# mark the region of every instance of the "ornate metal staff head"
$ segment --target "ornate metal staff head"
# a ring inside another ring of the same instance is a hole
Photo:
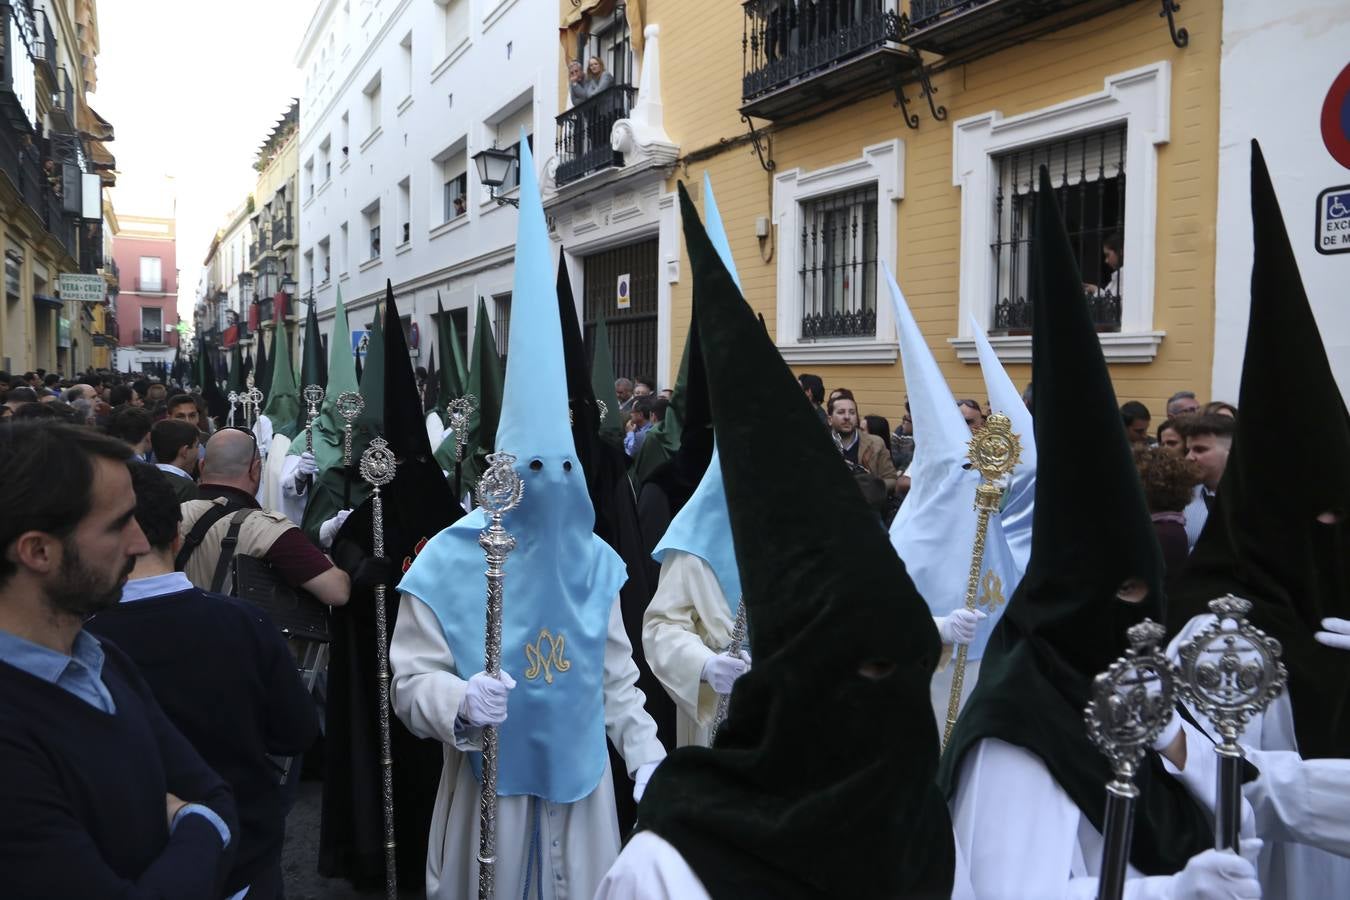
[[[364,399],[359,393],[350,391],[339,394],[336,404],[337,413],[344,419],[344,465],[350,466],[352,462],[352,424],[364,409]]]
[[[1263,711],[1283,690],[1288,673],[1280,659],[1282,651],[1279,641],[1252,625],[1246,618],[1252,605],[1250,601],[1230,594],[1210,601],[1209,606],[1218,619],[1180,647],[1180,687],[1188,702],[1212,722],[1221,739],[1219,752],[1238,753],[1237,741],[1251,717]]]
[[[229,418],[230,423],[233,424],[236,414],[236,410],[242,399],[241,394],[235,391],[231,391],[226,397],[230,405]]]
[[[608,413],[608,406],[603,400],[597,399],[596,403],[598,410],[599,422],[603,425]]]
[[[308,406],[307,415],[308,419],[307,424],[307,428],[311,424],[313,420],[318,414],[320,405],[324,399],[325,395],[324,389],[315,383],[307,386],[303,389],[302,398]]]
[[[1125,655],[1094,679],[1091,699],[1084,713],[1089,738],[1108,758],[1116,778],[1109,787],[1126,796],[1135,796],[1137,791],[1132,782],[1140,760],[1174,714],[1176,683],[1175,670],[1159,646],[1167,634],[1161,625],[1147,619],[1127,630],[1130,646]]]
[[[361,477],[377,491],[381,486],[389,484],[395,478],[397,462],[395,455],[383,438],[374,437],[362,455],[359,468]]]
[[[249,380],[250,386],[243,396],[246,404],[246,409],[251,409],[251,414],[255,419],[260,414],[262,405],[265,399],[264,395],[259,388],[253,386],[253,379],[251,374]]]
[[[1012,423],[1009,417],[1000,413],[993,413],[987,420],[984,426],[973,434],[968,443],[967,455],[971,465],[982,475],[982,483],[977,489],[976,508],[997,510],[1002,498],[1002,481],[1020,461],[1021,449],[1020,437],[1012,431]]]
[[[461,460],[468,438],[467,432],[468,420],[470,416],[478,407],[478,398],[472,394],[466,394],[461,397],[451,400],[447,406],[452,434],[455,442],[456,460]]]
[[[480,479],[476,491],[477,502],[495,521],[499,521],[501,516],[517,507],[523,496],[524,489],[523,482],[514,468],[516,456],[504,451],[498,451],[487,456],[488,467]]]

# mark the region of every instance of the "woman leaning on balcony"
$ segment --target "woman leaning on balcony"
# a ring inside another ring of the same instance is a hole
[[[605,70],[604,64],[599,56],[590,56],[587,65],[587,76],[584,84],[586,97],[593,97],[613,86],[614,82],[613,76]]]

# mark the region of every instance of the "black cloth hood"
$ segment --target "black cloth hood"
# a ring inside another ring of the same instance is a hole
[[[1350,757],[1350,655],[1313,640],[1323,617],[1350,618],[1350,425],[1350,416],[1333,376],[1262,153],[1252,141],[1251,200],[1254,246],[1250,315],[1239,399],[1239,416],[1230,456],[1207,522],[1182,578],[1173,587],[1172,627],[1179,629],[1193,616],[1207,612],[1208,600],[1231,593],[1252,601],[1251,621],[1282,642],[1299,752],[1303,757]],[[1339,515],[1339,521],[1324,524],[1316,519],[1324,511]]]
[[[1042,166],[1034,213],[1030,292],[1033,305],[1034,426],[1038,459],[1032,549],[1027,570],[985,650],[978,681],[959,719],[942,762],[940,784],[953,796],[964,755],[983,739],[996,738],[1035,753],[1096,829],[1104,827],[1105,785],[1113,776],[1106,759],[1087,738],[1083,717],[1094,677],[1123,655],[1128,645],[1125,629],[1147,617],[1163,620],[1162,560],[1098,338],[1083,301],[1082,282],[1046,169]],[[1164,772],[1159,755],[1150,753],[1136,779],[1140,791],[1130,860],[1147,875],[1175,873],[1195,854],[1213,845],[1208,816],[1177,781]],[[1130,579],[1142,583],[1148,594],[1140,604],[1117,599],[1118,590]]]
[[[737,682],[715,748],[677,748],[656,771],[639,806],[638,827],[654,831],[676,847],[713,897],[834,898],[950,897],[955,852],[947,807],[932,781],[938,754],[928,688],[941,645],[931,618],[877,519],[865,505],[833,444],[801,397],[800,388],[721,263],[682,184],[680,200],[693,280],[695,316],[703,353],[755,663]],[[804,736],[801,725],[825,715],[831,724],[821,737]]]

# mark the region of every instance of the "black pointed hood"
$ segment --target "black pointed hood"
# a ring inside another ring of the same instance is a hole
[[[257,339],[258,351],[255,373],[255,384],[266,398],[270,390],[271,376],[271,368],[269,359],[266,352],[266,342],[264,334],[259,330]]]
[[[1253,601],[1252,622],[1282,642],[1299,753],[1305,757],[1350,757],[1350,655],[1313,640],[1323,617],[1350,618],[1350,425],[1350,416],[1333,376],[1262,153],[1252,141],[1251,202],[1254,244],[1250,315],[1240,391],[1240,413],[1229,459],[1208,519],[1183,577],[1173,587],[1172,626],[1180,628],[1193,616],[1207,612],[1207,601],[1230,592]],[[1321,513],[1330,513],[1340,521],[1318,522]]]
[[[984,651],[978,683],[959,719],[943,759],[940,784],[954,794],[963,756],[985,738],[999,739],[1035,753],[1096,829],[1104,827],[1105,785],[1113,775],[1105,758],[1088,740],[1082,718],[1094,678],[1127,650],[1126,629],[1146,617],[1162,621],[1161,557],[1100,344],[1083,299],[1081,279],[1046,169],[1042,167],[1034,212],[1032,260],[1034,423],[1038,459],[1032,547],[1027,570]],[[1135,780],[1140,788],[1130,862],[1145,875],[1172,874],[1213,842],[1207,815],[1181,785],[1164,772],[1158,754],[1150,754]],[[1140,582],[1148,593],[1140,604],[1127,603],[1116,595],[1128,581]],[[970,549],[963,548],[953,564],[963,563]]]
[[[642,489],[656,488],[665,494],[671,521],[688,501],[701,481],[712,457],[714,443],[710,401],[708,395],[705,363],[696,325],[691,321],[688,343],[688,363],[683,393],[684,412],[679,444],[671,458],[654,469],[646,478]],[[649,535],[648,539],[654,547],[662,534]]]
[[[928,689],[940,645],[933,622],[875,515],[868,509],[834,447],[709,241],[691,201],[681,184],[682,215],[694,286],[695,315],[703,352],[755,663],[737,683],[715,748],[683,747],[672,753],[655,773],[639,807],[639,827],[653,830],[678,848],[713,897],[849,898],[950,897],[955,861],[948,810],[932,781],[938,758]],[[831,709],[829,735],[824,740],[803,739],[800,725]],[[791,454],[765,451],[766,435],[795,448]]]
[[[297,433],[305,428],[308,414],[308,406],[303,402],[304,389],[310,385],[316,384],[326,391],[328,382],[327,363],[323,349],[315,301],[308,302],[300,371],[300,380],[297,386],[301,400],[300,408],[297,418]]]

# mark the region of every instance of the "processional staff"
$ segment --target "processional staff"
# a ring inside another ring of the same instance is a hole
[[[313,424],[319,413],[319,406],[325,398],[325,390],[317,384],[309,384],[302,390],[302,398],[307,405],[307,416],[305,428],[306,452],[313,454]],[[306,483],[312,481],[312,475],[304,477]]]
[[[485,672],[495,679],[501,672],[502,609],[504,566],[507,556],[516,546],[515,538],[501,525],[503,516],[519,504],[523,495],[523,483],[513,467],[517,457],[501,451],[488,455],[488,466],[477,486],[477,501],[490,519],[489,527],[479,533],[479,543],[485,554],[487,565]],[[497,784],[497,730],[495,726],[485,726],[482,733],[482,780],[480,800],[480,831],[478,900],[493,900],[495,888]]]
[[[1246,618],[1252,607],[1251,601],[1231,595],[1209,601],[1209,607],[1218,619],[1180,647],[1179,686],[1186,703],[1210,720],[1220,740],[1215,747],[1217,757],[1215,827],[1215,849],[1238,851],[1242,798],[1242,763],[1246,753],[1237,741],[1252,716],[1260,713],[1282,693],[1288,673],[1280,659],[1282,650],[1279,641],[1252,625]]]
[[[390,698],[386,586],[382,580],[375,587],[375,615],[376,635],[378,716],[384,837],[385,841],[386,893],[388,900],[396,900],[398,892],[397,881],[390,719]],[[383,513],[381,487],[390,483],[396,475],[396,458],[383,438],[375,437],[361,457],[360,474],[372,487],[371,497],[374,557],[381,558],[385,555]]]
[[[1004,493],[1002,482],[1020,460],[1021,448],[1019,436],[1013,432],[1010,418],[1000,413],[990,415],[984,427],[973,434],[969,442],[967,455],[973,468],[979,471],[982,480],[976,490],[975,505],[977,520],[965,598],[965,609],[974,611],[977,606],[978,589],[981,579],[985,546],[990,517],[999,511]],[[969,645],[961,644],[957,649],[943,739],[944,750],[950,740],[960,708]]]
[[[732,637],[726,654],[732,657],[738,657],[742,651],[748,627],[746,605],[743,596],[738,604],[737,616],[733,628]],[[713,745],[719,730],[728,712],[730,694],[719,694],[714,717],[709,730],[709,746]]]
[[[1115,777],[1106,785],[1107,802],[1103,826],[1103,842],[1096,900],[1119,900],[1123,895],[1132,841],[1135,806],[1139,791],[1133,781],[1141,760],[1174,715],[1176,672],[1159,647],[1166,634],[1164,627],[1147,619],[1127,630],[1130,646],[1125,655],[1094,679],[1091,699],[1084,713],[1089,738],[1109,760]]]
[[[478,407],[478,397],[469,393],[452,400],[446,405],[449,418],[449,425],[455,445],[455,456],[454,495],[457,503],[462,502],[462,492],[461,467],[463,454],[468,438],[467,430],[469,417]]]
[[[340,394],[336,404],[337,412],[345,422],[343,438],[344,494],[343,509],[351,508],[350,496],[352,453],[352,425],[364,410],[364,398],[357,392],[348,391]]]
[[[254,374],[250,373],[247,378],[247,391],[242,395],[245,403],[245,416],[249,427],[253,427],[257,422],[261,414],[262,405],[265,398],[260,389],[255,386]]]
[[[230,405],[228,417],[228,427],[235,427],[236,410],[243,396],[238,392],[232,391],[227,395],[227,399]]]

